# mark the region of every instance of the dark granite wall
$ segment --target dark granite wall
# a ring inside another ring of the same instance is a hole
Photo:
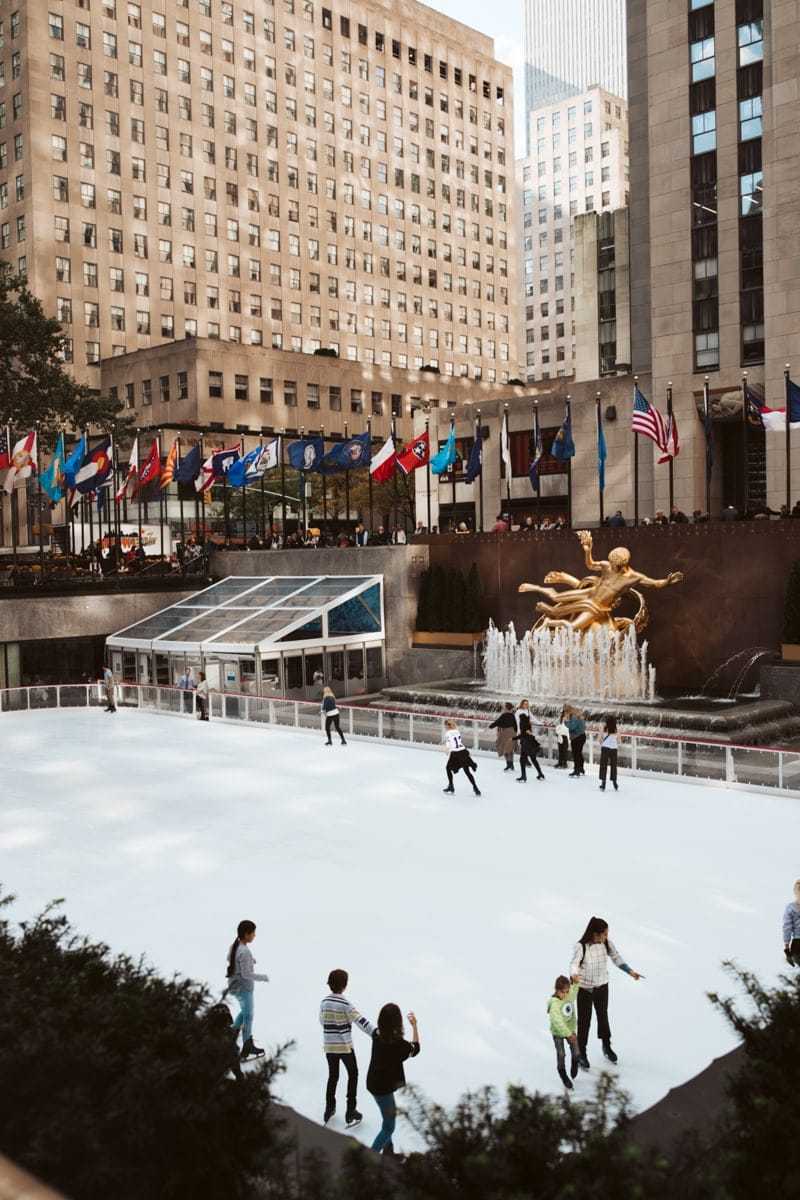
[[[800,520],[742,522],[594,530],[594,558],[605,558],[613,547],[623,545],[631,551],[631,566],[657,579],[675,570],[684,571],[685,582],[663,590],[644,589],[651,620],[644,635],[649,642],[649,660],[656,667],[659,692],[698,692],[716,669],[734,654],[762,647],[779,654],[785,586],[792,559],[800,559]],[[474,560],[478,565],[484,590],[484,616],[501,626],[512,620],[519,635],[534,622],[536,595],[517,593],[520,581],[542,583],[548,570],[564,570],[580,578],[586,573],[581,547],[574,533],[451,535],[419,539],[428,544],[431,561],[459,566],[466,572]],[[633,615],[635,599],[621,605],[620,615]],[[732,667],[722,674],[722,684],[739,669]]]

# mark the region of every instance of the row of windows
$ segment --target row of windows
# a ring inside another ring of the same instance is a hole
[[[764,52],[763,33],[763,20],[759,19],[747,22],[737,27],[737,60],[739,68],[763,61]],[[690,42],[690,57],[691,83],[697,83],[714,77],[716,72],[715,35],[712,34]]]

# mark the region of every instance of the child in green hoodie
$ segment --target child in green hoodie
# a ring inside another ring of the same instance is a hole
[[[577,982],[572,982],[565,976],[561,975],[556,979],[554,994],[548,999],[547,1010],[550,1020],[550,1030],[556,1049],[558,1075],[568,1091],[573,1089],[572,1079],[577,1076],[579,1068],[576,1030],[577,1026],[577,1014],[576,999],[579,986]],[[567,1074],[565,1066],[565,1042],[569,1042],[571,1057],[571,1079]]]

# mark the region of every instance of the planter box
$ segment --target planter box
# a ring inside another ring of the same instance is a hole
[[[446,632],[427,631],[423,632],[413,632],[412,637],[412,646],[426,646],[466,648],[472,648],[474,644],[483,640],[484,635],[483,631],[475,632]]]
[[[783,661],[793,661],[800,662],[800,644],[792,643],[781,643],[781,657]]]

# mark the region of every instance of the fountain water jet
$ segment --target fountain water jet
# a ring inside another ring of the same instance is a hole
[[[516,694],[549,699],[560,696],[592,701],[653,702],[655,695],[655,669],[647,662],[647,643],[638,644],[633,625],[623,632],[597,626],[580,634],[567,627],[538,627],[518,639],[512,623],[503,633],[491,621],[485,637],[484,668],[487,690],[501,694]]]

